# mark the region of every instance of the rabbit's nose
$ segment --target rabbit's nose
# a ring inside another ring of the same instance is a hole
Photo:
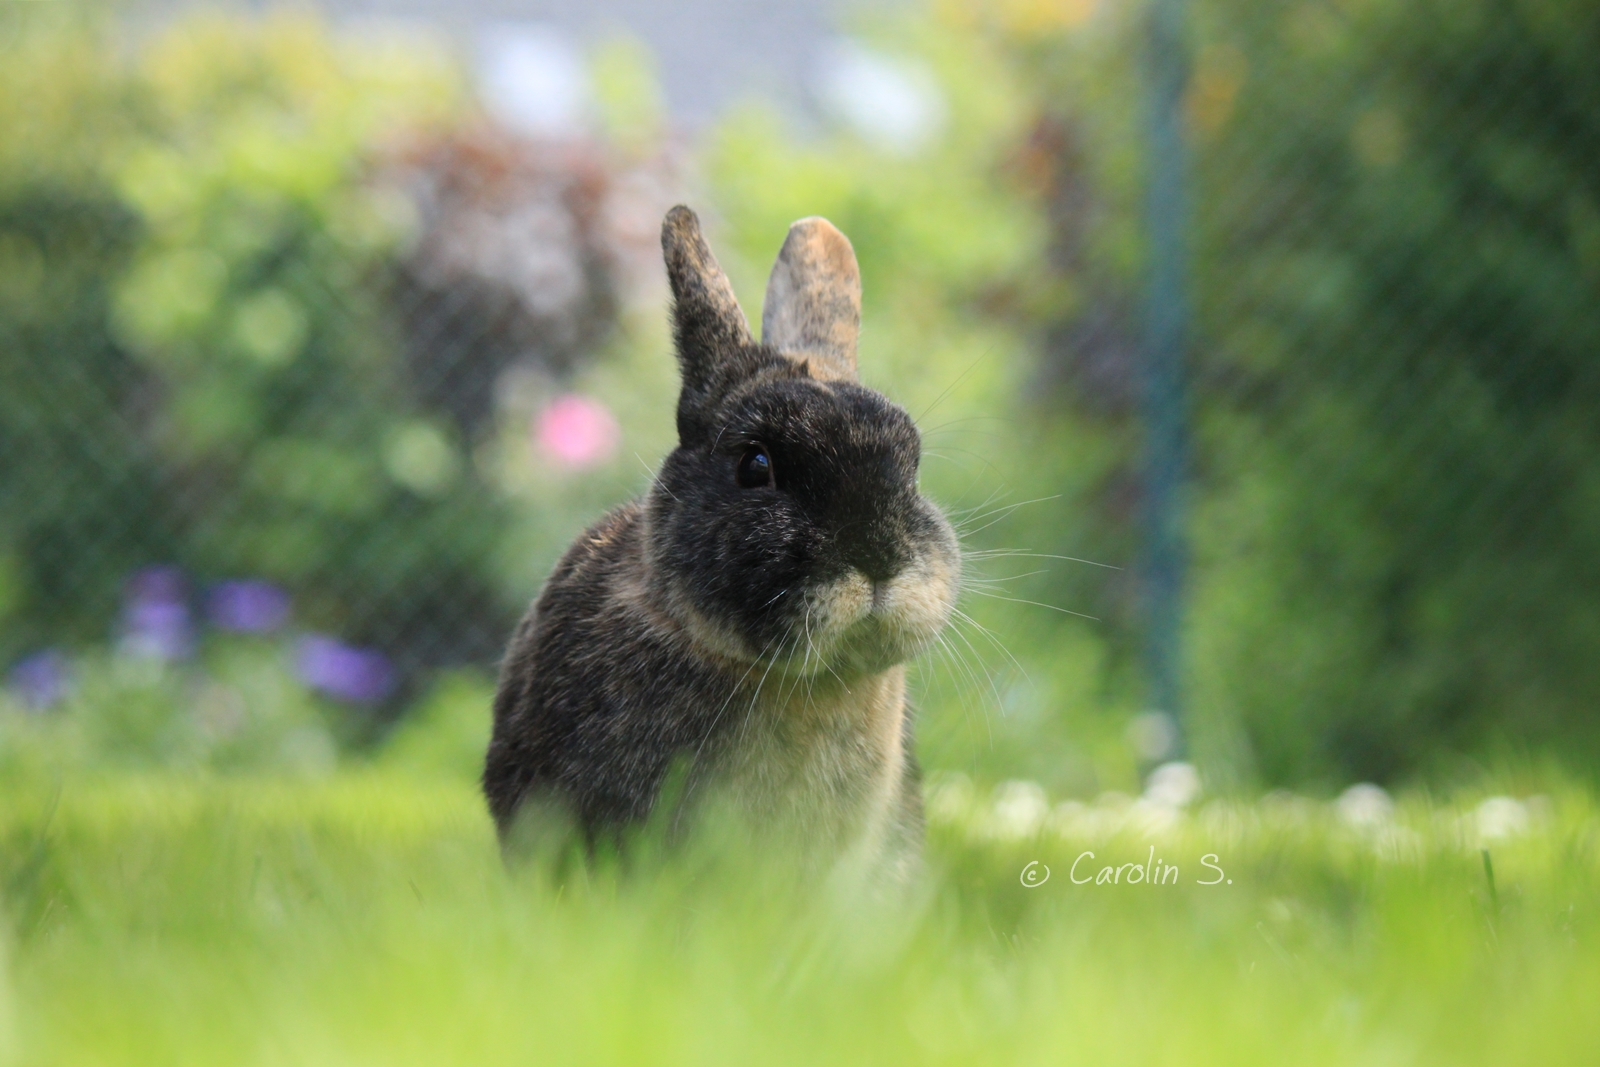
[[[858,571],[872,583],[886,582],[904,570],[909,561],[903,546],[904,537],[898,527],[879,516],[870,516],[845,522],[836,532],[836,547],[842,562]]]
[[[893,546],[868,542],[855,545],[849,553],[852,563],[872,584],[876,595],[878,589],[886,585],[904,569],[905,561]]]

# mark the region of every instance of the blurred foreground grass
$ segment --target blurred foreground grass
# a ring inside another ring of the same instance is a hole
[[[1188,813],[1116,799],[1048,808],[1029,786],[982,798],[959,778],[936,783],[930,797],[930,873],[907,902],[845,889],[803,890],[747,857],[705,846],[625,873],[605,868],[556,878],[547,867],[505,872],[475,791],[464,781],[388,770],[344,771],[316,781],[123,776],[43,786],[0,785],[0,883],[7,918],[0,941],[0,1063],[198,1063],[1104,1063],[1596,1063],[1600,1048],[1600,952],[1595,951],[1600,829],[1592,799],[1574,792],[1539,801],[1448,804],[1417,798],[1347,810],[1296,798],[1207,803]],[[1155,858],[1180,870],[1174,885],[1072,883],[1073,860],[1088,850],[1076,874]],[[1052,869],[1048,882],[1025,888],[1021,872],[1033,860]],[[1491,844],[1493,891],[1479,850]]]

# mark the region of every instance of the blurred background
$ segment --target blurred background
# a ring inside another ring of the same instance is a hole
[[[1192,758],[1210,789],[1337,791],[1352,782],[1441,785],[1486,772],[1595,774],[1600,733],[1600,8],[1573,0],[920,0],[828,4],[804,0],[329,2],[319,7],[8,4],[0,19],[0,775],[130,766],[316,774],[368,760],[471,776],[481,761],[495,661],[512,626],[569,540],[607,508],[641,491],[671,442],[675,389],[657,232],[667,206],[695,205],[754,322],[771,261],[793,218],[826,214],[854,240],[865,280],[862,378],[904,404],[925,429],[924,489],[960,520],[973,580],[948,643],[915,667],[923,762],[987,781],[1026,776],[1065,796],[1134,789],[1154,765]]]

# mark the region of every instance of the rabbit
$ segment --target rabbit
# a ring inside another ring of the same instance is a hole
[[[758,344],[690,208],[679,205],[665,216],[661,241],[673,300],[671,318],[682,383],[675,416],[678,440],[644,498],[625,504],[586,530],[563,556],[508,644],[498,683],[482,785],[504,845],[522,807],[531,801],[566,809],[592,845],[650,817],[672,768],[676,804],[718,789],[757,827],[786,827],[827,855],[852,849],[914,864],[922,839],[921,794],[906,692],[906,663],[933,643],[953,611],[961,571],[957,538],[942,512],[918,491],[920,436],[907,412],[857,380],[860,276],[851,242],[823,217],[803,218],[792,225],[770,275]]]

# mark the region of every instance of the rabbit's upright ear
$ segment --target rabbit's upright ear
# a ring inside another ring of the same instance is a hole
[[[763,343],[793,358],[807,360],[813,378],[857,381],[857,341],[860,327],[861,283],[856,257],[848,238],[823,217],[809,217],[793,223],[770,275],[762,317]]]
[[[715,403],[732,383],[753,371],[758,363],[750,330],[729,281],[704,239],[696,214],[685,205],[672,207],[663,221],[661,238],[666,267],[674,300],[673,319],[674,335],[683,381],[678,410],[678,430],[684,444],[705,431],[704,422]]]

